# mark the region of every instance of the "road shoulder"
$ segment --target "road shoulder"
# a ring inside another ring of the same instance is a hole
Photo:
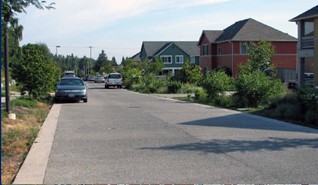
[[[43,184],[44,180],[45,172],[47,165],[50,153],[54,138],[56,128],[61,108],[61,105],[57,104],[54,104],[51,109],[41,129],[26,158],[15,179],[13,184]]]

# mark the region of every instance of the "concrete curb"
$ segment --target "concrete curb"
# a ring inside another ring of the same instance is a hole
[[[43,184],[47,165],[50,153],[54,138],[56,128],[61,108],[61,105],[57,104],[54,104],[49,113],[41,129],[26,158],[15,179],[13,184]]]

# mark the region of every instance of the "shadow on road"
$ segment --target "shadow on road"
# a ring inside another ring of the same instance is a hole
[[[292,148],[308,147],[311,148],[318,148],[318,138],[312,139],[297,139],[275,138],[271,137],[266,140],[258,141],[234,140],[213,140],[206,142],[201,142],[185,144],[174,145],[170,146],[158,147],[153,147],[139,148],[142,150],[156,150],[179,151],[192,151],[206,153],[213,153],[217,154],[221,153],[240,152],[252,152],[264,150],[267,151],[281,151],[285,149]]]
[[[179,124],[182,125],[200,126],[209,127],[220,127],[238,129],[243,129],[262,130],[279,131],[294,132],[309,133],[313,133],[318,134],[318,130],[317,129],[309,128],[297,125],[290,123],[274,120],[244,113],[239,113],[235,114],[232,114],[224,116],[215,117],[201,120],[197,120],[189,122],[181,123]]]

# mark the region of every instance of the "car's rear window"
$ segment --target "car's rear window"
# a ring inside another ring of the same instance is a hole
[[[80,85],[84,85],[84,83],[79,79],[62,79],[59,84],[60,85],[72,85],[76,86]]]
[[[118,79],[122,78],[120,74],[110,74],[109,73],[108,78]]]

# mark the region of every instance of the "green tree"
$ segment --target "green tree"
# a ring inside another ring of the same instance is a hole
[[[152,74],[156,75],[160,72],[161,72],[164,66],[163,62],[157,57],[154,57],[152,61],[151,62],[145,61],[143,62],[145,63],[143,63],[145,67],[144,72],[145,70],[145,74]]]
[[[185,83],[198,84],[202,81],[203,76],[201,70],[202,70],[200,66],[196,65],[191,65],[189,60],[186,60],[183,66],[182,65],[182,70],[178,73],[177,74],[176,79],[181,81]]]
[[[208,96],[212,98],[216,97],[220,95],[223,95],[225,91],[229,91],[234,89],[234,79],[231,77],[227,75],[225,71],[219,70],[221,71],[212,71],[207,73],[202,83],[202,87],[205,89],[208,94]]]
[[[274,77],[276,74],[276,69],[274,65],[273,65],[271,61],[272,57],[274,54],[274,48],[270,42],[262,40],[262,41],[255,43],[251,43],[248,48],[248,53],[249,57],[248,62],[249,67],[247,67],[242,72],[248,72],[246,73],[255,72],[259,72],[263,73],[267,76]]]
[[[21,93],[28,92],[30,97],[36,99],[40,98],[45,95],[47,95],[50,91],[54,89],[54,86],[59,78],[61,74],[61,72],[54,62],[54,59],[46,45],[40,44],[29,44],[22,47],[22,59],[19,63],[15,63],[12,69],[12,74],[13,76],[21,86]]]

